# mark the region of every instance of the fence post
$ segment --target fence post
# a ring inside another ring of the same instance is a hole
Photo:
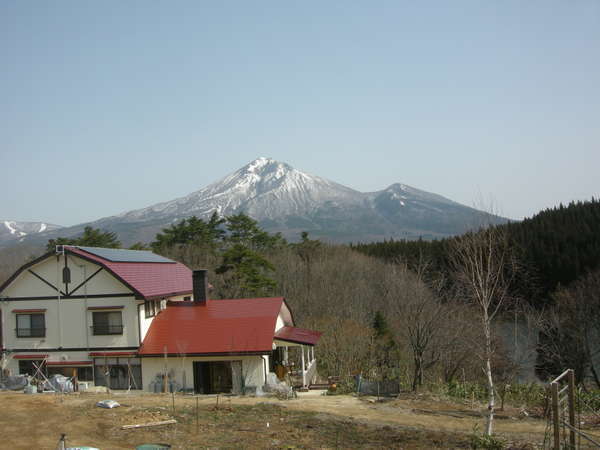
[[[559,410],[558,387],[558,382],[552,382],[550,386],[551,390],[552,408],[553,430],[554,440],[554,444],[553,446],[554,450],[560,450],[560,417]]]
[[[569,422],[572,428],[570,430],[570,445],[572,449],[576,449],[576,437],[574,429],[579,427],[576,425],[575,412],[575,381],[574,370],[570,368],[568,375],[568,382],[569,386],[568,391]]]

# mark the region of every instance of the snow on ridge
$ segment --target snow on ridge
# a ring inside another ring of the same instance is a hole
[[[41,223],[40,228],[38,232],[40,233],[46,230],[47,229],[47,225],[45,223]]]
[[[10,233],[14,235],[15,234],[17,230],[15,228],[11,225],[15,223],[13,221],[12,224],[8,221],[4,221],[4,223],[6,227],[10,232]]]
[[[270,158],[260,157],[245,166],[202,188],[183,197],[169,201],[156,204],[141,209],[125,212],[115,216],[135,221],[161,217],[177,216],[202,215],[216,210],[221,215],[234,214],[240,209],[253,214],[258,218],[276,216],[280,214],[302,214],[324,201],[337,200],[356,202],[356,196],[363,198],[361,193],[323,178],[305,173],[287,164]]]
[[[259,169],[272,162],[274,162],[271,158],[260,157],[255,160],[251,162],[247,165],[246,171],[249,172],[254,172],[258,169]]]

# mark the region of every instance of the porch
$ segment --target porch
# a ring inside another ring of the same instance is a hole
[[[283,327],[276,332],[274,342],[274,347],[271,370],[275,372],[279,379],[283,379],[286,374],[290,374],[290,378],[297,374],[302,388],[307,388],[315,382],[317,374],[317,361],[315,355],[315,345],[320,337],[321,333],[309,330],[293,327]],[[296,369],[296,365],[294,360],[299,362],[300,369]],[[292,348],[295,355],[290,355],[290,348]]]

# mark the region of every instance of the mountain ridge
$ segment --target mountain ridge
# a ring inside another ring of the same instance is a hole
[[[254,218],[265,229],[272,232],[280,232],[288,239],[297,239],[301,231],[308,231],[313,237],[336,242],[381,240],[387,238],[416,239],[420,237],[427,239],[439,238],[462,233],[473,227],[483,212],[455,202],[440,195],[420,190],[402,183],[394,183],[380,191],[362,192],[321,177],[303,172],[286,163],[269,158],[260,157],[220,179],[185,196],[78,225],[43,234],[43,238],[78,235],[87,225],[117,233],[126,246],[136,241],[150,242],[162,228],[193,215],[207,219],[214,211],[223,216],[242,212]],[[495,223],[503,223],[507,220],[493,215]]]

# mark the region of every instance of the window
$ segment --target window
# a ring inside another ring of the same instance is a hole
[[[167,307],[167,302],[166,298],[161,300],[146,300],[144,303],[145,317],[148,318],[153,317],[161,311]]]
[[[145,317],[148,318],[155,316],[156,311],[155,310],[155,302],[152,300],[146,300],[144,303]]]
[[[19,360],[19,374],[24,375],[26,374],[32,376],[36,374],[38,369],[34,365],[41,368],[41,372],[45,375],[47,375],[46,367],[44,364],[44,360]]]
[[[44,314],[36,313],[38,314],[17,314],[17,325],[16,329],[17,337],[45,337],[45,321]]]
[[[106,386],[112,389],[142,389],[141,363],[139,358],[132,358],[116,357],[114,358],[94,358],[94,364],[95,368],[94,373],[94,382],[96,386]]]
[[[47,371],[47,375],[51,376],[55,374],[59,374],[68,377],[73,377],[75,372],[74,369],[78,370],[77,371],[77,377],[78,381],[94,381],[93,372],[92,366],[87,366],[83,367],[48,367]]]
[[[108,312],[93,312],[93,335],[119,335],[123,334],[122,315],[121,311],[110,311]]]

